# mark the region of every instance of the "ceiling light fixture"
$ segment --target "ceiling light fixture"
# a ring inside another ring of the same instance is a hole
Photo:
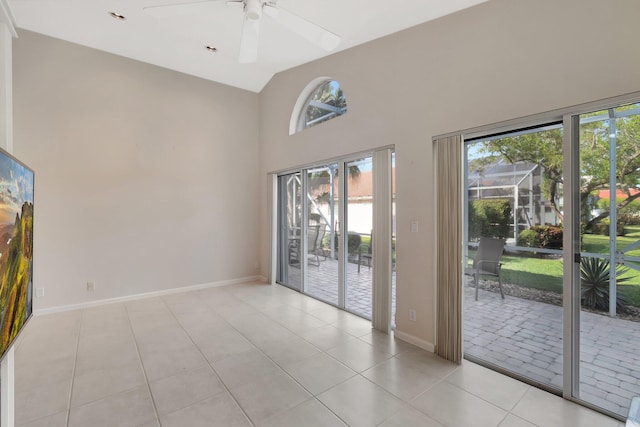
[[[114,12],[109,12],[109,15],[115,19],[118,20],[126,20],[126,17],[118,13]]]
[[[208,45],[204,47],[206,48],[206,49],[211,52],[217,52],[218,49],[217,48],[213,46]]]

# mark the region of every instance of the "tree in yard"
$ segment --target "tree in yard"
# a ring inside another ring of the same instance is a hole
[[[346,99],[341,87],[335,81],[328,81],[315,91],[312,95],[309,101],[309,105],[305,113],[305,119],[308,126],[312,126],[334,117],[345,113],[347,106]]]
[[[527,162],[539,165],[542,169],[543,181],[542,185],[544,194],[557,216],[562,220],[563,214],[558,205],[562,193],[563,177],[563,137],[561,129],[551,129],[517,136],[501,138],[483,142],[479,152],[483,156],[472,161],[470,167],[479,173],[486,166],[502,159],[510,163]],[[609,177],[610,119],[590,122],[586,121],[580,127],[580,193],[582,222],[586,225],[586,230],[591,230],[594,224],[609,216],[609,208],[591,219],[589,202],[597,190],[609,188]],[[640,192],[631,191],[640,187],[640,114],[615,118],[616,132],[616,164],[617,190],[623,194],[616,203],[619,210],[624,208],[640,197]],[[607,115],[608,111],[602,111],[582,117]],[[638,106],[633,105],[617,109],[618,113]]]

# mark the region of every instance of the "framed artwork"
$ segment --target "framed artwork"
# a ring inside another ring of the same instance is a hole
[[[34,202],[34,172],[11,155],[0,149],[0,359],[1,361],[32,314],[33,286],[32,282],[33,262],[33,224]]]

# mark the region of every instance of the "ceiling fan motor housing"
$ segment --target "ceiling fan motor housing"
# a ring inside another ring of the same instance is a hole
[[[246,0],[245,5],[245,12],[247,19],[254,20],[259,20],[262,15],[262,0]]]

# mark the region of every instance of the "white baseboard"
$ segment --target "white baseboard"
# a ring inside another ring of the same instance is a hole
[[[204,289],[258,281],[265,282],[266,279],[261,276],[258,275],[241,278],[221,281],[164,290],[126,296],[97,300],[88,302],[48,308],[33,311],[34,316],[38,316],[75,310],[122,302],[130,301],[144,298],[161,296]]]
[[[395,330],[394,332],[394,336],[399,339],[433,353],[435,350],[434,344],[430,342],[401,331]]]

